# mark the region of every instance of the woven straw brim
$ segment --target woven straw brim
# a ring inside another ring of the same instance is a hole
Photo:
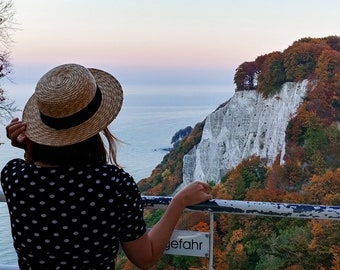
[[[100,107],[92,117],[84,122],[74,127],[58,130],[45,125],[41,120],[36,98],[34,94],[32,96],[27,102],[23,112],[23,120],[27,125],[25,135],[31,140],[37,143],[50,146],[62,146],[71,145],[85,140],[97,134],[108,126],[117,116],[122,106],[123,100],[123,92],[120,83],[110,74],[101,70],[89,68],[88,70],[91,72],[95,79],[98,86],[102,93],[102,99]]]

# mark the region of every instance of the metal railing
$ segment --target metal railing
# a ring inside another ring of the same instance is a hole
[[[235,200],[222,200],[214,199],[207,202],[188,207],[186,210],[191,211],[196,211],[218,213],[250,215],[262,216],[281,217],[316,219],[340,220],[340,206],[313,205],[305,204],[278,203],[270,202],[239,201]],[[151,196],[144,196],[142,197],[145,208],[150,208],[165,209],[169,204],[172,198],[173,197]]]
[[[303,204],[280,203],[268,202],[240,201],[236,200],[223,200],[215,199],[202,203],[188,207],[184,210],[191,211],[210,212],[210,244],[209,265],[209,269],[213,269],[213,231],[214,213],[234,214],[278,217],[311,219],[328,220],[336,220],[340,221],[340,206],[315,205]],[[142,196],[143,203],[145,208],[158,209],[166,209],[173,197],[155,196]],[[18,270],[17,266],[0,265],[0,270]],[[0,191],[0,202],[5,202],[4,192]]]

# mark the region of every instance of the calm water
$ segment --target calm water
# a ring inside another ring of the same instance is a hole
[[[175,132],[188,126],[192,126],[201,121],[220,104],[209,104],[200,106],[150,106],[125,106],[117,118],[110,127],[111,131],[120,139],[125,142],[118,147],[118,161],[134,178],[137,182],[141,179],[147,177],[164,156],[166,152],[160,149],[171,147],[171,139]],[[10,228],[7,207],[5,203],[0,203],[0,264],[17,265],[16,255],[12,246],[12,240],[10,234]],[[24,156],[22,150],[11,147],[9,142],[4,138],[4,128],[0,127],[0,140],[5,142],[0,148],[0,168],[11,158]],[[221,100],[221,103],[226,100]]]

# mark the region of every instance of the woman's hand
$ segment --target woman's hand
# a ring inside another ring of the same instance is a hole
[[[11,144],[16,147],[24,149],[28,146],[29,140],[25,135],[26,124],[18,119],[19,118],[14,118],[6,127],[6,136],[11,140]]]
[[[152,229],[137,240],[122,243],[123,249],[130,260],[141,269],[148,269],[153,266],[163,253],[179,218],[181,215],[183,210],[188,206],[200,203],[212,199],[212,195],[208,194],[209,184],[197,181],[191,183],[177,193],[170,203],[161,219]]]
[[[182,205],[183,209],[188,206],[194,205],[212,199],[212,195],[208,194],[209,190],[209,186],[207,183],[203,182],[196,181],[191,183],[174,196],[173,201]]]

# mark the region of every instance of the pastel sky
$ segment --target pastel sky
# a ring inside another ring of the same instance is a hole
[[[282,51],[298,39],[305,37],[323,37],[331,35],[340,35],[340,1],[336,0],[173,0],[60,0],[56,1],[36,0],[13,0],[16,11],[16,19],[19,30],[11,34],[15,44],[10,49],[14,72],[12,78],[18,84],[34,83],[47,71],[54,66],[69,62],[75,62],[90,67],[98,67],[112,72],[123,84],[150,85],[160,84],[225,85],[232,88],[235,69],[245,61],[252,61],[258,56],[274,51]]]

